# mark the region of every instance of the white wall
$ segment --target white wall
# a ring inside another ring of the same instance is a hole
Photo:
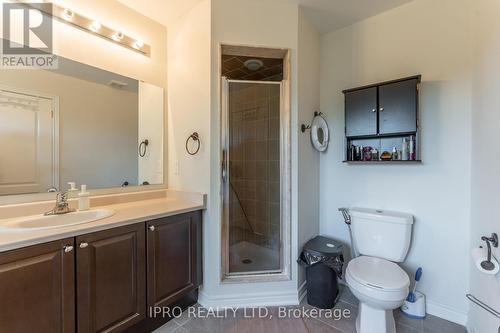
[[[500,217],[498,206],[500,199],[500,172],[500,152],[498,135],[500,131],[500,114],[497,109],[500,104],[500,64],[499,60],[500,48],[500,23],[497,16],[500,11],[500,2],[496,0],[474,0],[476,7],[474,12],[475,32],[472,48],[475,52],[475,68],[473,85],[472,124],[472,197],[471,224],[471,242],[474,247],[481,245],[480,237],[495,232],[500,235]],[[500,275],[490,276],[481,273],[471,264],[469,292],[495,309],[500,310]],[[500,320],[475,305],[470,305],[468,326],[471,332],[477,333],[488,332],[497,332],[500,327]],[[495,249],[496,258],[500,260],[500,249]]]
[[[297,257],[306,242],[319,234],[319,169],[320,153],[313,148],[310,139],[310,132],[303,133],[297,131],[298,135],[298,239]],[[317,30],[304,15],[302,7],[299,10],[298,35],[298,124],[310,124],[314,111],[320,111],[320,90],[319,83],[320,73],[319,62],[320,36]],[[299,266],[298,275],[299,288],[305,280],[305,269]],[[295,127],[292,132],[296,131]]]
[[[321,110],[326,113],[333,130],[332,144],[326,155],[321,155],[320,228],[322,233],[349,243],[348,231],[337,208],[357,206],[396,210],[411,213],[416,217],[411,250],[404,266],[412,277],[416,267],[423,266],[424,274],[418,288],[428,296],[428,312],[456,322],[465,323],[468,306],[464,295],[468,288],[469,250],[471,118],[471,47],[471,1],[461,1],[459,7],[456,0],[417,0],[408,4],[323,36],[321,42]],[[422,73],[421,99],[422,165],[350,165],[342,163],[344,156],[344,109],[342,89],[408,76]]]

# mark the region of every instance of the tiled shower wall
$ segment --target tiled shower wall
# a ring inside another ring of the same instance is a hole
[[[279,142],[280,128],[280,84],[238,83],[232,82],[229,89],[229,125],[230,144],[229,155],[230,185],[229,240],[231,245],[242,241],[246,241],[273,249],[279,250],[280,242],[280,146]]]

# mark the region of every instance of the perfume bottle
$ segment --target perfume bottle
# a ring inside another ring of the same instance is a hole
[[[409,160],[414,161],[416,160],[415,145],[414,135],[410,137],[409,150]]]

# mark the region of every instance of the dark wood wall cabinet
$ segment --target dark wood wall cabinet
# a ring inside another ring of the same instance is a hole
[[[350,89],[343,91],[345,98],[345,135],[346,139],[345,162],[420,162],[419,139],[419,87],[421,80],[421,75],[411,77]]]
[[[197,211],[111,229],[11,251],[0,253],[0,331],[9,333],[54,332],[67,333],[76,332],[80,333],[101,332],[113,333],[120,332],[148,332],[160,326],[171,318],[151,318],[149,308],[156,306],[187,306],[197,302],[197,289],[201,283],[201,211]]]

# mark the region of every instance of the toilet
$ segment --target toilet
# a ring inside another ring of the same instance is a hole
[[[404,262],[410,246],[413,221],[413,216],[405,213],[359,208],[351,208],[349,212],[351,219],[352,242],[355,250],[359,256],[350,261],[346,270],[346,281],[351,291],[360,302],[358,315],[356,321],[356,327],[357,333],[396,333],[393,310],[401,306],[408,294],[410,282],[409,277],[397,263]]]

